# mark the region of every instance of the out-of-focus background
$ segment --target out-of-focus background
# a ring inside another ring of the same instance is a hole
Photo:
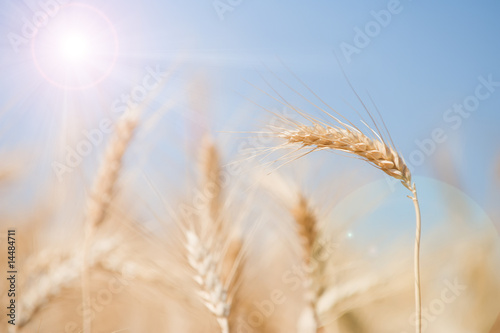
[[[363,107],[363,101],[385,134],[385,127],[408,164],[419,189],[422,205],[424,234],[422,268],[428,288],[423,290],[429,332],[500,332],[494,324],[500,310],[499,292],[500,138],[499,4],[494,1],[373,1],[369,2],[222,0],[192,1],[135,1],[7,0],[0,2],[0,160],[2,245],[7,228],[29,229],[17,246],[36,252],[63,243],[68,234],[78,240],[87,195],[116,122],[128,107],[140,106],[143,120],[126,154],[120,201],[124,208],[133,201],[134,218],[152,232],[170,228],[159,222],[168,219],[165,202],[172,206],[189,195],[200,142],[209,134],[219,146],[223,165],[267,164],[269,160],[252,160],[240,147],[273,146],[272,140],[257,137],[275,113],[302,119],[279,101],[278,95],[314,116],[328,119],[300,94],[319,105],[325,103],[362,127],[362,118],[373,126]],[[322,151],[280,168],[277,172],[313,197],[329,226],[343,229],[340,238],[363,264],[350,278],[401,267],[400,286],[382,279],[385,292],[349,303],[325,320],[329,324],[339,318],[338,332],[401,332],[411,313],[398,314],[399,294],[411,289],[411,258],[413,230],[413,210],[403,187],[358,161]],[[248,241],[261,250],[268,244],[286,244],[273,252],[277,261],[293,236],[281,237],[279,219],[284,213],[263,200],[262,207],[273,216],[271,236]],[[252,272],[262,280],[262,300],[273,283],[278,282],[284,264],[269,277]],[[255,190],[245,183],[252,177],[247,171],[235,182],[243,188],[227,194],[239,198]],[[451,303],[440,300],[449,288],[456,297]],[[247,229],[256,208],[246,208],[248,221],[242,223]],[[295,312],[284,307],[280,313],[285,317]],[[376,288],[362,283],[361,293]],[[411,308],[412,294],[408,291],[407,305]],[[394,284],[393,294],[385,283]],[[387,327],[391,321],[404,323]],[[266,233],[261,225],[256,233]]]

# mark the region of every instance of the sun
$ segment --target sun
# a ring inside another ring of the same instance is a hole
[[[67,65],[80,65],[91,59],[92,52],[92,47],[91,42],[89,37],[83,33],[79,32],[72,32],[74,33],[69,33],[62,36],[59,41],[59,47],[58,47],[60,54],[59,54],[62,61]]]
[[[34,64],[43,78],[54,85],[64,89],[77,90],[95,87],[109,75],[115,64],[118,50],[118,41],[116,32],[113,25],[104,13],[91,6],[76,3],[64,6],[39,32],[33,40],[31,47]]]

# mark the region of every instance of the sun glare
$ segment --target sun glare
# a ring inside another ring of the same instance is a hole
[[[65,35],[61,38],[59,48],[61,57],[64,62],[69,65],[77,65],[82,63],[86,61],[90,57],[91,53],[91,47],[88,36],[86,36],[80,33],[73,33]]]
[[[66,6],[42,29],[32,41],[32,55],[36,67],[44,79],[57,86],[66,89],[84,89],[92,87],[98,84],[108,76],[114,66],[118,49],[118,42],[116,32],[112,24],[104,14],[93,7],[82,4],[72,4]]]

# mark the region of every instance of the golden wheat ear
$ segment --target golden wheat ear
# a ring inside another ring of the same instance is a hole
[[[330,149],[356,155],[358,157],[367,162],[394,178],[400,180],[405,187],[410,190],[412,189],[411,174],[402,156],[393,148],[381,140],[371,138],[367,136],[359,130],[342,123],[342,127],[338,126],[324,126],[317,123],[308,126],[301,125],[294,128],[276,133],[279,137],[285,139],[287,144],[299,144],[301,149],[310,148],[313,150],[324,149]]]
[[[416,218],[416,230],[414,259],[415,263],[415,296],[416,322],[416,332],[421,333],[421,302],[420,279],[420,265],[419,261],[421,224],[420,210],[417,195],[416,187],[411,178],[411,172],[401,154],[397,151],[392,143],[388,143],[378,128],[376,122],[359,96],[354,89],[349,81],[347,81],[375,125],[376,131],[371,128],[363,121],[371,136],[367,135],[345,117],[336,111],[327,104],[296,76],[296,78],[322,103],[338,116],[333,115],[301,94],[296,90],[275,75],[286,87],[331,119],[333,123],[326,123],[312,116],[289,102],[268,83],[268,85],[278,97],[265,93],[276,101],[293,110],[310,124],[300,123],[295,120],[287,121],[283,127],[271,126],[271,131],[279,138],[283,139],[284,143],[275,149],[296,147],[291,153],[299,153],[299,156],[284,155],[290,158],[287,163],[317,150],[327,150],[341,152],[364,161],[379,169],[391,177],[398,180],[413,194],[409,197],[414,203]],[[307,153],[302,153],[303,149]]]

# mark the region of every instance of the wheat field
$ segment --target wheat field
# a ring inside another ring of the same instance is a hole
[[[382,2],[267,2],[236,0],[217,0],[205,2],[173,1],[22,0],[1,2],[0,113],[0,333],[500,333],[500,188],[498,36],[500,25],[497,3],[388,1]]]
[[[499,240],[487,227],[474,228],[470,224],[466,200],[450,188],[441,188],[450,201],[448,213],[440,225],[428,228],[422,246],[420,271],[418,247],[413,258],[411,254],[411,238],[392,242],[376,256],[365,251],[363,244],[348,241],[352,230],[375,210],[384,210],[383,201],[394,194],[378,193],[381,180],[364,193],[355,195],[356,203],[345,208],[352,216],[338,210],[365,180],[362,174],[370,167],[356,161],[353,173],[316,175],[331,186],[307,186],[315,176],[307,162],[316,154],[324,159],[343,160],[342,156],[311,152],[328,150],[355,155],[402,183],[419,208],[410,171],[395,146],[374,130],[372,139],[348,120],[340,121],[334,111],[326,112],[332,123],[315,118],[283,99],[290,112],[286,115],[272,111],[267,120],[266,145],[245,149],[243,156],[232,157],[224,152],[221,138],[234,139],[238,134],[205,132],[199,139],[183,183],[185,187],[165,188],[133,166],[139,160],[130,151],[148,120],[141,114],[143,107],[129,109],[116,120],[111,136],[98,156],[96,170],[84,189],[81,205],[70,208],[71,225],[60,225],[67,200],[75,188],[56,185],[59,193],[34,209],[16,229],[17,257],[19,276],[16,326],[2,322],[4,332],[401,332],[494,332],[500,292],[498,264]],[[9,174],[6,169],[3,183],[15,183],[22,175]],[[167,165],[154,165],[159,174],[178,172]],[[409,224],[414,217],[409,210],[399,222]],[[7,302],[8,283],[2,282],[3,302]],[[454,214],[454,205],[464,205],[464,214]],[[5,231],[9,224],[5,220],[2,226]],[[137,187],[138,179],[146,188]]]

